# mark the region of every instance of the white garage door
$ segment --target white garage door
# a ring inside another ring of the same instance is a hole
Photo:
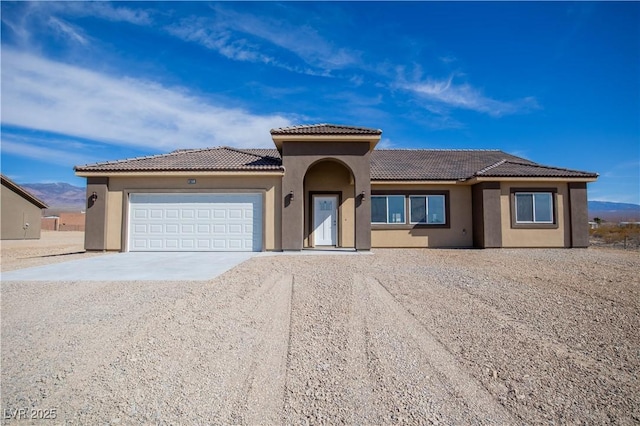
[[[262,194],[131,194],[129,203],[128,251],[262,251]]]

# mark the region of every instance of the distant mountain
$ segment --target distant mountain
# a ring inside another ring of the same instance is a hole
[[[45,202],[49,207],[46,213],[51,214],[61,211],[80,211],[85,209],[86,203],[86,189],[81,187],[74,186],[66,183],[32,183],[28,184],[22,184],[21,186],[37,197]]]
[[[600,218],[606,221],[640,221],[640,205],[627,203],[621,203],[598,201],[589,201],[588,203],[589,219],[592,220],[596,217]]]

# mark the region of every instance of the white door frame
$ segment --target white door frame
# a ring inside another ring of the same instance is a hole
[[[314,194],[312,197],[312,217],[314,246],[338,246],[338,208],[339,198],[338,194]],[[323,199],[326,201],[332,200],[333,208],[326,220],[330,220],[331,232],[331,241],[318,241],[316,230],[320,224],[316,222],[321,216],[317,209],[318,205],[317,202]]]

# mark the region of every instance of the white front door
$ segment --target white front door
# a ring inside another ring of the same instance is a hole
[[[314,246],[337,246],[337,196],[314,196]]]

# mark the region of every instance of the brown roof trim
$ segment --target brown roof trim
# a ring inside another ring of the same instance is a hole
[[[2,173],[1,178],[1,183],[9,189],[21,196],[25,199],[38,207],[42,209],[48,208],[48,205],[38,198],[20,186],[4,175]]]

